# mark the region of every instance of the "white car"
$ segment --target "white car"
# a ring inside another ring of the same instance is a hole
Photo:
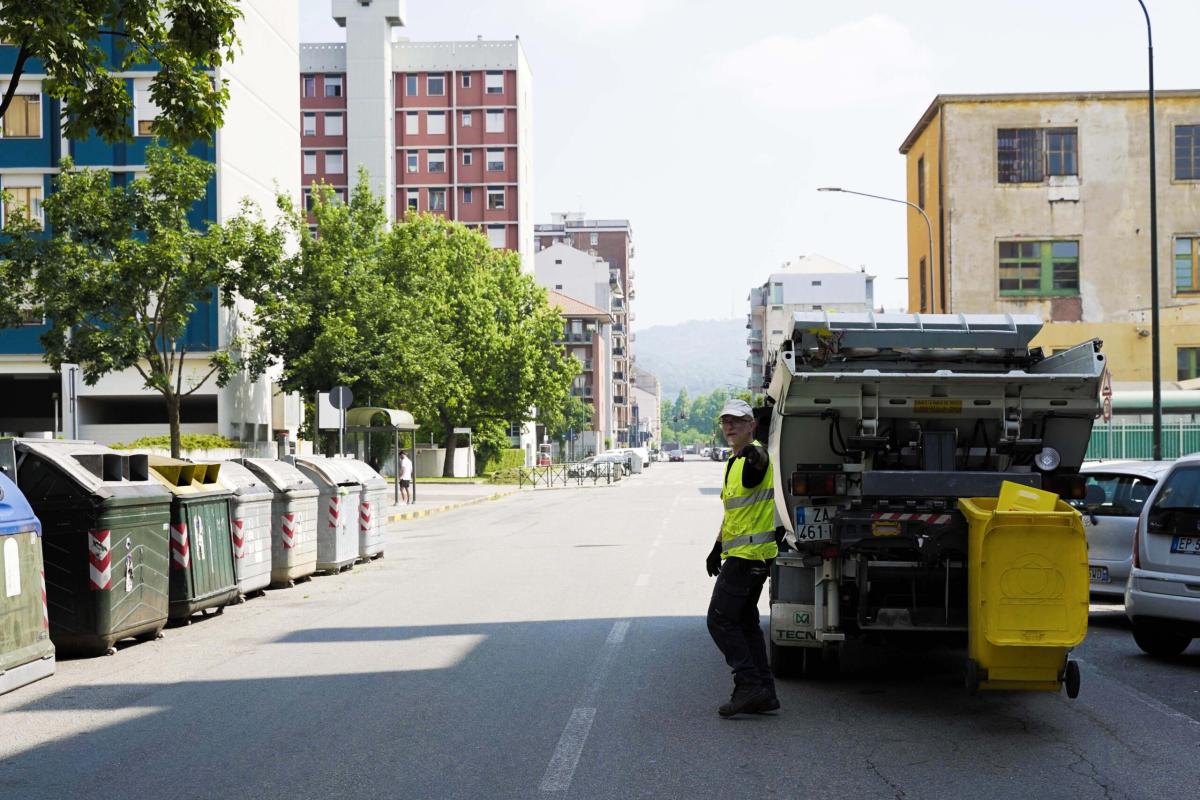
[[[1088,499],[1072,502],[1082,513],[1088,547],[1090,592],[1122,599],[1131,567],[1134,532],[1138,519],[1153,488],[1169,467],[1171,462],[1129,462],[1085,464],[1079,472],[1086,477]]]
[[[1135,641],[1142,650],[1154,656],[1169,657],[1182,653],[1195,637],[1200,637],[1200,456],[1189,456],[1174,462],[1158,481],[1139,518],[1134,537],[1132,566],[1125,593],[1125,610],[1133,628]]]

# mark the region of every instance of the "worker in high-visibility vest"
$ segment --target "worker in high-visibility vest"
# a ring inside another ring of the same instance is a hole
[[[724,514],[719,534],[706,563],[708,574],[717,578],[707,616],[708,629],[733,672],[734,688],[730,700],[718,708],[722,718],[744,713],[763,713],[778,710],[780,706],[769,666],[759,618],[758,602],[772,562],[778,553],[770,459],[763,445],[754,439],[755,423],[751,406],[743,400],[731,399],[723,407],[720,417],[721,430],[733,451],[726,464],[722,496]]]

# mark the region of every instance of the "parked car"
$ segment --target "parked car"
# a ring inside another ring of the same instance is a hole
[[[1142,650],[1154,656],[1169,657],[1182,653],[1194,638],[1200,636],[1200,456],[1188,456],[1175,462],[1163,473],[1145,504],[1135,529],[1132,566],[1125,594],[1126,614],[1131,622],[1135,641]]]
[[[1166,462],[1131,462],[1086,464],[1080,471],[1086,478],[1088,497],[1081,501],[1071,501],[1082,513],[1088,544],[1090,587],[1091,593],[1115,597],[1123,597],[1132,562],[1132,548],[1137,521],[1153,488],[1170,464]]]
[[[596,456],[594,462],[596,464],[609,463],[617,465],[621,474],[627,474],[630,470],[629,463],[630,457],[624,452],[616,451],[618,452],[608,452],[602,453]]]
[[[669,452],[669,462],[680,462],[684,461],[684,452],[681,450],[674,450]]]

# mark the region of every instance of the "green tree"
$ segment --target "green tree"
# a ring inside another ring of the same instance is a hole
[[[70,159],[63,158],[63,172],[55,179],[55,190],[43,204],[50,235],[13,214],[0,247],[0,293],[48,319],[51,328],[42,336],[46,360],[56,371],[65,363],[79,363],[86,383],[93,386],[103,375],[132,368],[142,377],[145,387],[162,395],[169,419],[172,455],[180,453],[180,402],[214,377],[222,387],[240,368],[228,349],[209,353],[205,373],[187,378],[192,364],[185,337],[189,318],[200,303],[217,297],[236,316],[236,297],[268,276],[282,253],[283,239],[248,204],[230,221],[197,230],[187,216],[206,194],[214,166],[177,150],[151,147],[147,152],[148,176],[117,187],[107,170],[74,170]],[[0,326],[15,324],[13,302],[0,307]],[[229,343],[235,352],[240,341]]]
[[[234,27],[242,16],[235,0],[4,0],[0,12],[0,40],[18,46],[12,77],[0,103],[0,117],[8,110],[30,58],[39,61],[46,77],[43,88],[47,95],[66,101],[65,134],[72,139],[85,139],[91,129],[110,142],[131,140],[132,100],[126,88],[125,78],[113,73],[156,62],[159,67],[151,83],[150,96],[160,111],[152,132],[173,144],[186,145],[198,139],[208,140],[220,126],[228,97],[227,80],[214,80],[209,74],[234,58],[238,43]],[[109,70],[110,59],[115,60],[117,70]]]
[[[583,431],[591,429],[593,418],[593,406],[577,396],[566,394],[562,404],[558,409],[538,408],[539,420],[545,427],[547,436],[565,446],[571,431],[577,436]]]

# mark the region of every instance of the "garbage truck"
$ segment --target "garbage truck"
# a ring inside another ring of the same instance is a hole
[[[772,570],[769,653],[773,669],[780,676],[823,674],[839,668],[845,649],[900,639],[919,650],[928,643],[966,642],[968,630],[968,520],[959,502],[999,496],[1002,482],[1054,493],[1064,500],[1082,500],[1086,484],[1079,471],[1101,403],[1105,358],[1097,339],[1049,355],[1030,344],[1043,325],[1037,317],[1025,315],[949,315],[798,312],[772,363],[760,433],[764,427],[774,473],[774,500],[784,542]],[[1039,606],[1032,601],[1018,609],[1034,613]],[[1086,588],[1083,597],[1083,626],[1086,631]],[[1086,549],[1080,568],[1086,576]]]

